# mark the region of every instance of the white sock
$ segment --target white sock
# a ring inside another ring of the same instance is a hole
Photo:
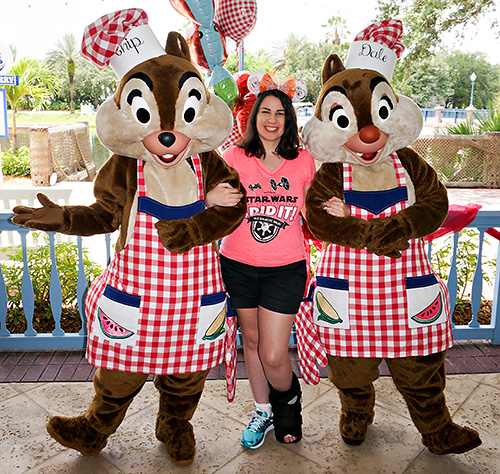
[[[264,404],[255,403],[256,409],[257,409],[262,412],[264,412],[269,416],[273,415],[272,414],[272,408],[270,403]]]

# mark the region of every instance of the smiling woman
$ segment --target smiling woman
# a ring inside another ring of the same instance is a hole
[[[223,239],[221,247],[221,268],[224,281],[237,314],[242,333],[246,367],[255,401],[255,411],[241,438],[241,444],[247,448],[256,449],[263,445],[267,433],[274,428],[276,439],[282,443],[298,443],[302,437],[301,392],[300,385],[288,359],[288,345],[293,322],[302,300],[307,278],[306,252],[301,224],[305,195],[315,173],[314,159],[300,145],[295,111],[289,96],[277,88],[263,91],[258,95],[249,117],[245,134],[240,144],[226,149],[222,157],[239,172],[240,178],[247,191],[248,212],[247,217],[234,232]]]

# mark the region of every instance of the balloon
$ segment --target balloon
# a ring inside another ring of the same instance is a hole
[[[170,0],[171,5],[182,15],[199,25],[202,25],[206,27],[210,26],[213,21],[215,8],[214,5],[214,0]]]
[[[231,38],[238,44],[251,32],[255,25],[257,13],[257,7],[256,0],[219,0],[218,7],[216,14],[215,21],[220,25],[223,35]]]
[[[248,78],[251,74],[251,72],[247,71],[239,71],[232,76],[235,80],[239,90],[239,94],[242,99],[249,91],[247,83]]]
[[[307,87],[305,83],[301,80],[299,79],[295,79],[296,87],[295,95],[293,96],[293,100],[296,101],[301,101],[306,97],[307,93]]]
[[[251,92],[247,93],[242,100],[240,100],[238,107],[236,111],[236,117],[240,134],[244,136],[245,130],[246,131],[249,115],[257,98],[255,94]]]
[[[260,92],[259,86],[262,79],[266,73],[263,71],[258,71],[253,73],[248,77],[247,82],[247,86],[250,92],[251,92],[257,96]]]
[[[237,100],[239,96],[238,86],[237,86],[236,82],[232,76],[226,69],[221,66],[216,66],[213,70],[212,74],[208,78],[213,89],[216,95],[222,99],[223,99],[226,104],[231,107]]]
[[[190,26],[187,38],[192,60],[201,69],[209,74],[208,80],[216,95],[223,99],[231,107],[236,103],[239,97],[239,90],[235,80],[227,70],[222,67],[227,57],[225,38],[222,30],[214,19],[214,0],[169,0],[174,9],[193,22],[194,26]],[[221,18],[230,23],[234,21],[241,22],[241,15],[248,16],[247,11],[254,12],[254,24],[256,11],[255,1],[244,0],[230,1],[222,0],[219,6],[221,13]],[[248,29],[248,25],[243,25],[244,29]]]
[[[201,25],[195,25],[192,35],[188,40],[191,55],[193,62],[206,72],[210,72],[217,66],[223,66],[227,57],[227,52],[225,43],[225,39],[218,30],[216,24],[212,23],[208,28]]]

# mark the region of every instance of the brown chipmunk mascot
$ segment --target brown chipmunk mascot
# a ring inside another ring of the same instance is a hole
[[[237,172],[225,163],[215,149],[225,141],[232,127],[232,113],[223,100],[208,92],[198,71],[191,62],[187,43],[178,33],[170,33],[164,50],[147,24],[147,15],[141,9],[128,9],[105,15],[85,30],[81,53],[100,67],[110,64],[120,80],[117,90],[99,109],[96,118],[96,129],[102,143],[114,153],[99,171],[94,187],[96,202],[89,206],[58,206],[43,195],[38,195],[43,208],[16,207],[13,222],[30,228],[84,236],[120,230],[114,258],[103,274],[93,283],[86,297],[88,340],[86,357],[97,369],[94,379],[95,396],[85,415],[72,418],[54,417],[46,424],[50,435],[63,445],[77,450],[87,456],[96,456],[105,447],[108,437],[117,430],[130,404],[146,382],[148,374],[156,374],[154,382],[160,396],[155,436],[165,444],[170,457],[176,465],[188,465],[194,461],[195,439],[190,421],[198,405],[209,370],[223,362],[225,353],[226,292],[221,278],[218,257],[211,243],[234,231],[246,213],[244,199],[233,207],[205,207],[206,193],[223,182],[241,190]]]
[[[434,454],[462,453],[481,445],[477,431],[454,424],[445,401],[445,351],[453,344],[448,291],[443,282],[434,275],[421,238],[437,230],[446,217],[448,208],[447,192],[433,168],[408,146],[419,136],[423,122],[420,108],[409,99],[394,92],[390,83],[395,63],[403,48],[399,40],[402,30],[401,21],[385,20],[362,31],[351,45],[345,67],[335,53],[327,58],[322,73],[322,87],[313,117],[303,128],[303,138],[306,148],[314,158],[322,163],[314,178],[306,200],[308,225],[313,235],[326,244],[314,276],[313,312],[309,314],[311,325],[327,355],[331,372],[330,379],[339,391],[341,404],[340,433],[346,444],[357,445],[362,443],[373,420],[375,396],[373,382],[379,375],[379,364],[385,358],[395,385],[406,401],[412,420],[421,434],[423,444]],[[332,211],[328,206],[336,200],[344,211]]]

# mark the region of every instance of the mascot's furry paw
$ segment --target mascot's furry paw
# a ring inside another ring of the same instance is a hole
[[[12,211],[16,214],[12,219],[12,223],[29,228],[50,232],[51,231],[57,232],[63,230],[65,227],[64,211],[62,207],[52,201],[45,195],[38,192],[37,197],[43,207],[39,208],[34,208],[21,205],[14,207]]]
[[[341,414],[339,427],[342,438],[345,443],[352,446],[358,446],[362,444],[366,437],[368,427],[373,421],[374,413],[369,413],[342,412]]]
[[[156,229],[164,247],[173,253],[180,254],[184,253],[192,249],[196,245],[198,245],[199,237],[188,220],[186,219],[179,219],[175,220],[160,220],[155,225]]]
[[[108,436],[98,432],[92,428],[84,416],[71,418],[55,416],[50,419],[46,426],[47,430],[51,436],[63,446],[74,449],[78,451],[85,456],[93,457],[97,456],[106,445]]]
[[[482,442],[477,431],[467,427],[463,427],[451,422],[444,426],[441,430],[428,434],[422,434],[422,443],[433,453],[438,455],[451,454],[458,454],[466,452],[479,446]]]
[[[156,436],[159,441],[165,443],[168,454],[174,464],[181,466],[189,465],[193,462],[195,454],[195,440],[193,427],[189,421],[173,417],[167,417],[163,415],[157,416],[156,431]]]

